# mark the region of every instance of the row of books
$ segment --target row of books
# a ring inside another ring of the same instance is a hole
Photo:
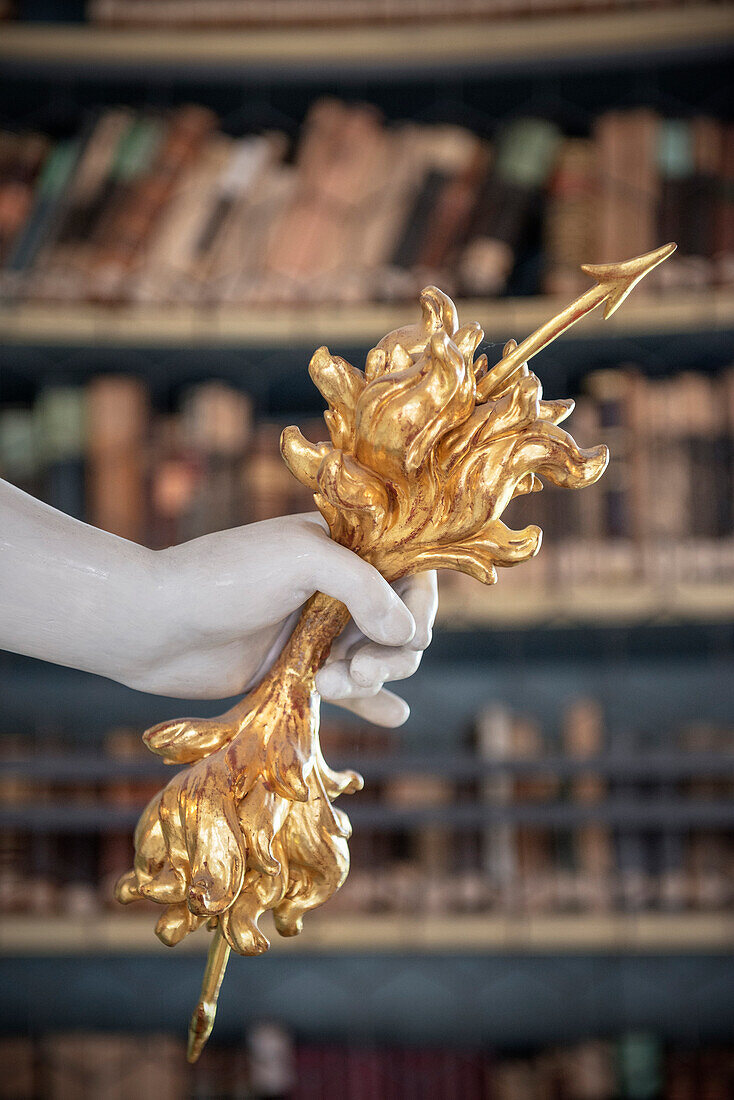
[[[484,19],[502,20],[530,16],[546,16],[598,12],[600,0],[350,0],[346,4],[337,0],[276,0],[265,7],[257,0],[207,0],[206,5],[197,0],[89,0],[87,11],[91,22],[122,27],[160,27],[174,30],[182,26],[201,28],[233,28],[319,26],[346,26],[366,24],[402,24],[416,20],[437,22]],[[689,6],[700,3],[704,0],[604,0],[603,10],[613,10]]]
[[[64,511],[128,539],[159,549],[214,530],[314,508],[312,496],[291,477],[279,455],[280,424],[254,420],[250,396],[230,384],[212,380],[181,390],[172,411],[154,411],[146,382],[138,376],[99,374],[84,385],[49,384],[37,392],[33,406],[0,405],[0,476]],[[537,559],[516,572],[524,584],[566,584],[615,578],[629,582],[675,575],[714,581],[734,578],[734,367],[716,376],[690,372],[654,381],[632,367],[592,372],[568,425],[581,447],[606,442],[611,452],[611,465],[599,483],[579,494],[552,488],[512,501],[503,518],[514,529],[536,522],[544,531],[545,545]],[[323,419],[298,420],[304,434],[315,442],[327,436]],[[502,588],[512,584],[513,570],[502,571]]]
[[[175,544],[205,533],[300,511],[314,511],[313,497],[290,475],[279,453],[280,424],[253,421],[251,398],[244,392],[222,382],[205,382],[180,393],[176,411],[155,412],[151,407],[148,385],[140,377],[128,375],[97,375],[86,386],[50,385],[38,392],[33,408],[9,405],[0,409],[0,475],[60,510],[113,533],[154,548]],[[316,434],[325,435],[323,420],[319,419]]]
[[[187,105],[165,113],[121,107],[102,110],[72,138],[56,141],[35,133],[0,133],[0,288],[5,296],[57,301],[262,305],[413,298],[421,287],[433,281],[452,294],[496,297],[508,289],[569,295],[589,284],[578,265],[628,258],[674,239],[679,251],[651,283],[689,287],[731,282],[734,277],[734,128],[709,117],[664,118],[648,108],[605,112],[593,122],[590,137],[565,137],[555,123],[535,116],[510,119],[490,140],[458,125],[387,124],[375,107],[330,99],[312,104],[293,150],[285,134],[272,132],[233,138],[219,130],[217,117],[205,107]]]
[[[167,1034],[143,1036],[120,1033],[59,1032],[36,1039],[0,1036],[0,1079],[6,1100],[77,1100],[82,1096],[103,1100],[223,1100],[280,1098],[284,1100],[385,1100],[392,1097],[419,1097],[434,1100],[628,1100],[726,1100],[734,1090],[734,1052],[731,1047],[704,1045],[689,1049],[664,1043],[652,1033],[627,1033],[612,1039],[591,1039],[517,1054],[487,1050],[299,1042],[281,1025],[270,1022],[252,1026],[240,1047],[209,1044],[197,1066],[186,1066],[182,1041]]]
[[[592,700],[578,700],[568,705],[559,737],[531,717],[495,704],[477,717],[473,760],[495,765],[458,778],[436,766],[420,773],[399,768],[379,778],[370,778],[369,760],[388,759],[397,742],[392,734],[359,733],[348,727],[326,727],[323,738],[327,759],[366,767],[366,790],[345,802],[345,810],[372,811],[368,823],[357,822],[350,845],[352,869],[344,888],[329,902],[329,912],[454,913],[458,911],[514,914],[663,911],[721,911],[734,901],[734,834],[731,828],[678,821],[675,814],[690,805],[722,804],[734,793],[734,770],[685,770],[685,753],[731,753],[734,731],[701,723],[664,740],[668,751],[680,750],[683,766],[673,775],[650,768],[650,774],[607,774],[597,762],[610,746],[600,707]],[[138,731],[114,730],[105,738],[106,757],[120,768],[103,777],[70,779],[68,764],[60,776],[34,776],[33,766],[0,772],[0,806],[7,824],[0,833],[0,905],[3,910],[85,914],[112,905],[112,884],[132,861],[132,828],[137,814],[167,779],[128,767],[146,756]],[[604,805],[615,802],[645,810],[667,807],[666,816],[654,824],[604,820]],[[42,816],[45,809],[63,807],[69,821],[59,832],[23,829],[22,814],[32,806]],[[610,741],[617,761],[638,757],[642,762],[660,740],[629,734]],[[47,743],[5,737],[1,747],[6,761],[54,755]],[[548,806],[583,810],[580,819],[568,825],[512,816],[519,807],[536,811]],[[72,816],[78,808],[99,813],[90,830],[80,834]],[[441,820],[441,810],[475,807],[473,821]],[[543,764],[549,756],[584,765],[562,773]],[[434,819],[409,821],[415,811],[439,811]],[[493,810],[492,820],[481,821],[482,806]],[[357,751],[369,737],[370,755]],[[116,813],[112,829],[103,817]]]
[[[734,776],[667,778],[651,771],[645,778],[609,777],[592,769],[564,777],[543,770],[543,758],[554,755],[578,763],[597,758],[607,751],[630,758],[660,749],[659,738],[632,731],[610,739],[597,701],[582,698],[568,704],[559,734],[547,729],[534,717],[494,704],[478,715],[472,740],[476,759],[497,764],[504,762],[537,763],[538,770],[495,770],[476,780],[455,781],[440,775],[397,775],[378,784],[369,784],[359,797],[363,804],[371,798],[391,810],[473,804],[489,806],[498,816],[480,829],[432,823],[391,833],[356,827],[350,845],[353,871],[332,906],[355,910],[442,913],[483,911],[513,914],[720,910],[734,901],[734,840],[727,830],[676,825],[675,817],[654,827],[595,819],[593,810],[610,800],[642,808],[731,798]],[[733,730],[700,724],[666,735],[666,748],[682,752],[730,752]],[[553,806],[582,808],[591,815],[571,827],[512,820],[513,809]]]
[[[610,449],[610,466],[597,484],[578,494],[547,485],[541,495],[518,498],[508,506],[502,519],[516,530],[534,522],[542,528],[545,542],[538,556],[520,570],[502,570],[500,581],[505,595],[521,588],[527,593],[582,592],[611,584],[630,591],[648,589],[664,594],[683,584],[722,585],[734,582],[734,372],[730,367],[717,376],[690,371],[667,378],[651,379],[629,364],[619,368],[592,372],[584,378],[583,393],[567,426],[581,447],[603,441]],[[451,588],[454,605],[460,610],[471,593],[466,577],[451,573],[445,578],[444,589]]]

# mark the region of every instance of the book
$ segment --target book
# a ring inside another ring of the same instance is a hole
[[[462,292],[469,295],[495,295],[505,290],[517,253],[523,246],[542,191],[553,169],[561,141],[561,133],[555,125],[542,119],[526,118],[511,122],[498,137],[493,165],[478,199],[469,235],[471,239],[460,258],[459,269]]]
[[[42,391],[34,408],[34,431],[40,456],[42,497],[49,505],[78,519],[87,519],[87,510],[84,479],[87,432],[87,417],[86,394],[81,386],[51,385]]]
[[[88,433],[88,519],[93,525],[135,542],[145,542],[148,517],[145,503],[147,495],[146,447],[149,414],[147,385],[134,375],[96,375],[89,383],[87,393]]]
[[[178,1040],[166,1035],[149,1034],[143,1037],[113,1033],[100,1034],[79,1032],[48,1035],[42,1042],[42,1095],[52,1100],[75,1100],[82,1095],[93,1096],[99,1100],[127,1100],[132,1096],[154,1100],[178,1100],[184,1094],[185,1062],[183,1046]]]
[[[565,138],[561,143],[556,163],[549,180],[543,227],[544,274],[542,287],[545,293],[572,299],[587,289],[587,280],[579,268],[595,250],[595,211],[598,186],[595,143],[587,138]]]
[[[572,841],[574,877],[573,892],[575,904],[585,911],[606,912],[613,909],[615,864],[613,840],[610,829],[604,823],[582,822],[573,830]],[[563,750],[573,760],[579,763],[601,755],[604,750],[604,734],[603,717],[599,703],[592,699],[579,699],[567,706],[563,716]],[[574,803],[587,807],[603,802],[607,793],[603,778],[592,771],[580,773],[571,779],[569,785],[570,798]]]

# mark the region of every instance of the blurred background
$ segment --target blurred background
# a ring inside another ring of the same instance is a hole
[[[734,1095],[734,445],[734,135],[729,78],[734,22],[729,4],[656,0],[271,0],[19,0],[0,4],[0,339],[0,476],[67,512],[153,548],[312,506],[277,454],[280,427],[295,421],[313,441],[323,438],[322,404],[305,368],[320,343],[359,366],[380,336],[415,317],[417,291],[433,281],[457,299],[461,320],[480,320],[490,363],[589,286],[579,264],[625,259],[673,239],[680,246],[608,323],[595,313],[533,361],[548,396],[578,399],[569,428],[582,446],[608,442],[613,462],[600,484],[577,495],[549,489],[511,505],[508,523],[538,522],[546,532],[540,556],[486,589],[458,575],[441,577],[440,627],[417,675],[400,687],[413,711],[399,732],[366,727],[327,707],[323,739],[328,762],[357,766],[367,784],[345,804],[354,825],[350,879],[296,941],[275,940],[264,958],[231,960],[213,1040],[195,1069],[185,1065],[182,1042],[204,969],[205,931],[170,952],[153,937],[154,906],[116,907],[111,884],[130,863],[136,815],[167,775],[139,741],[145,727],[179,714],[214,714],[225,706],[151,698],[91,676],[0,653],[0,1036],[0,1097],[24,1098],[445,1097],[549,1100],[721,1100]]]

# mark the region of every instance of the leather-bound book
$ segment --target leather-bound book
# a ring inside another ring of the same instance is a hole
[[[694,116],[691,123],[694,163],[694,189],[692,197],[692,206],[689,212],[689,221],[695,228],[695,233],[693,254],[696,258],[698,278],[692,285],[707,285],[713,281],[713,256],[717,246],[715,210],[723,164],[723,124],[707,115]]]
[[[181,408],[182,427],[186,438],[197,453],[197,464],[201,469],[201,476],[196,487],[181,535],[186,540],[206,533],[238,526],[245,521],[245,505],[241,485],[242,468],[250,443],[252,431],[252,403],[248,395],[223,382],[211,381],[195,387],[185,395]]]
[[[617,1041],[616,1059],[618,1076],[617,1095],[624,1097],[659,1097],[663,1078],[663,1053],[661,1041],[657,1036],[643,1032],[623,1034]]]
[[[445,889],[447,877],[451,869],[453,846],[452,830],[442,821],[410,826],[392,837],[396,842],[395,856],[401,865],[396,880],[401,874],[412,887],[396,896],[397,907],[412,913],[419,911],[442,911],[449,900]],[[395,775],[384,784],[383,801],[390,807],[400,809],[429,809],[449,805],[453,800],[452,782],[438,775],[405,775]],[[415,879],[422,896],[419,903],[412,886]]]
[[[714,223],[715,250],[714,257],[716,282],[729,286],[734,280],[734,123],[722,124],[721,165],[715,210]]]
[[[519,901],[521,912],[531,914],[549,911],[557,905],[557,891],[554,836],[551,829],[545,826],[521,822],[516,827],[516,846],[519,883]],[[511,755],[515,760],[538,761],[539,773],[524,772],[513,780],[513,801],[515,805],[543,804],[551,801],[557,791],[557,781],[554,777],[542,774],[542,759],[545,750],[542,730],[536,720],[523,716],[517,716],[512,720]]]
[[[678,248],[666,270],[660,272],[660,285],[667,288],[684,286],[690,277],[693,233],[690,228],[691,206],[695,167],[692,130],[691,123],[685,118],[660,119],[657,144],[657,160],[660,177],[660,199],[658,209],[658,236],[660,240],[677,242]]]
[[[695,827],[689,831],[686,856],[685,879],[686,902],[692,909],[719,912],[728,910],[734,896],[731,869],[731,843],[725,832],[719,829]],[[701,721],[686,727],[680,732],[680,743],[683,750],[699,753],[728,751],[731,743],[731,732]],[[684,783],[684,794],[693,801],[702,802],[727,799],[731,796],[730,783],[715,777],[698,776]]]
[[[618,876],[618,894],[620,906],[626,912],[634,913],[649,909],[659,901],[659,866],[655,845],[657,834],[643,828],[638,824],[629,824],[623,820],[614,827],[614,837]],[[610,782],[611,793],[619,801],[633,806],[649,804],[654,795],[654,785],[624,777]],[[626,729],[616,735],[614,749],[628,757],[639,755],[644,745],[644,739],[638,730]]]
[[[40,392],[34,407],[34,417],[36,436],[39,444],[43,498],[48,504],[78,519],[89,519],[85,499],[85,447],[87,436],[87,416],[86,395],[84,389],[78,386],[48,386]]]
[[[185,171],[197,158],[206,138],[214,127],[216,120],[211,112],[200,106],[187,106],[178,109],[171,116],[148,170],[141,174],[114,210],[100,242],[99,252],[93,266],[91,292],[96,299],[113,300],[125,295],[126,280],[137,264],[142,262],[145,248],[156,225]]]
[[[438,166],[438,174],[443,176],[444,182],[426,220],[423,239],[413,264],[428,282],[432,278],[452,281],[449,260],[455,260],[466,239],[480,187],[488,172],[490,160],[489,145],[464,128],[446,126],[437,128],[442,139],[441,146],[442,159]]]
[[[232,139],[216,132],[206,137],[197,157],[183,171],[177,186],[162,208],[157,223],[152,227],[129,287],[129,294],[138,300],[177,303],[184,301],[200,302],[205,296],[204,290],[198,285],[194,269],[200,240],[216,206],[218,183],[231,157]]]
[[[57,228],[52,240],[48,241],[38,261],[39,269],[34,279],[33,294],[37,297],[57,299],[79,298],[84,295],[83,271],[96,221],[108,195],[109,180],[116,150],[132,123],[132,112],[124,108],[114,108],[103,112],[87,130],[88,136],[84,142],[72,176],[69,182]]]
[[[77,1100],[81,1097],[93,1097],[97,1100],[128,1100],[132,1097],[148,1100],[179,1100],[186,1092],[186,1073],[183,1047],[177,1040],[166,1035],[135,1036],[112,1033],[90,1033],[79,1032],[47,1035],[41,1043],[42,1095],[50,1100]]]
[[[586,543],[600,540],[603,535],[603,526],[602,513],[603,499],[599,484],[589,487],[586,499],[582,500],[580,494],[566,494],[570,505],[568,513],[569,521],[569,529],[563,534],[565,539],[578,539]],[[571,421],[571,432],[582,448],[592,445],[594,439],[602,438],[599,423],[599,411],[597,405],[589,396],[583,395],[577,398]],[[537,498],[535,494],[528,496],[531,508]]]
[[[507,821],[500,820],[484,829],[482,839],[482,869],[488,884],[488,891],[495,905],[506,912],[516,905],[518,889],[518,856],[516,840],[516,826]],[[476,750],[481,759],[499,763],[512,757],[513,750],[512,735],[512,717],[504,706],[495,704],[481,711],[476,720],[475,733]],[[510,773],[499,769],[493,774],[487,775],[481,785],[481,798],[494,808],[510,807],[513,801],[514,783]]]
[[[717,479],[721,513],[721,535],[731,536],[734,531],[734,367],[728,367],[718,378],[716,384],[716,399],[724,421],[723,428],[724,438],[722,450],[725,470]]]
[[[657,242],[657,217],[659,196],[658,149],[657,132],[659,120],[655,113],[645,108],[629,111],[610,111],[600,116],[594,127],[599,167],[599,198],[597,208],[597,238],[594,262],[608,262],[652,249]]]
[[[384,166],[370,211],[362,228],[361,246],[365,270],[370,273],[366,292],[370,298],[382,300],[401,295],[406,285],[405,273],[391,266],[397,243],[403,233],[427,169],[431,138],[431,127],[405,123],[383,132],[383,147],[380,152]]]
[[[681,411],[685,408],[686,432],[684,443],[688,451],[688,469],[689,475],[687,535],[697,539],[710,539],[729,534],[725,519],[727,510],[724,498],[726,492],[727,472],[725,437],[726,427],[726,411],[719,399],[718,389],[712,377],[689,370],[677,378],[677,390]]]
[[[297,177],[292,200],[272,227],[265,258],[266,273],[281,279],[280,295],[286,300],[323,300],[354,296],[350,290],[355,257],[354,232],[358,224],[359,211],[374,188],[374,151],[380,148],[382,123],[375,110],[367,106],[349,106],[334,100],[321,100],[312,107],[305,122],[296,161]]]
[[[535,1065],[529,1059],[511,1058],[505,1058],[497,1062],[492,1079],[493,1090],[490,1095],[496,1100],[542,1100],[547,1093],[545,1092]]]
[[[582,909],[595,912],[608,912],[613,906],[615,891],[614,886],[615,862],[613,838],[609,827],[602,823],[584,822],[575,827],[572,838],[575,878],[575,901]],[[602,754],[604,747],[604,729],[601,708],[594,699],[581,699],[566,707],[563,723],[563,750],[573,761],[581,762]],[[579,806],[587,807],[602,803],[607,795],[606,784],[600,775],[590,771],[580,773],[571,779],[569,787],[572,801]]]
[[[241,277],[252,279],[257,276],[258,258],[267,225],[267,218],[263,218],[263,208],[273,204],[273,189],[267,184],[277,176],[287,147],[286,135],[276,132],[239,139],[233,144],[229,159],[219,176],[212,204],[195,245],[194,264],[194,277],[207,300],[220,301]]]
[[[150,488],[150,517],[147,540],[152,549],[161,549],[180,543],[193,502],[202,480],[202,470],[197,453],[185,438],[181,416],[175,415],[157,415],[152,440],[149,484]]]
[[[87,477],[89,520],[93,525],[135,542],[145,541],[147,514],[146,453],[149,412],[147,387],[141,379],[133,376],[100,374],[92,379],[87,388],[88,430],[88,466]]]
[[[504,290],[513,268],[518,250],[525,244],[529,228],[537,214],[542,194],[554,167],[561,141],[561,133],[553,123],[535,118],[523,118],[510,123],[498,137],[493,167],[480,194],[469,234],[469,241],[461,257],[459,271],[463,292],[468,295],[498,295]]]
[[[12,1036],[5,1035],[0,1038],[0,1095],[6,1100],[32,1100],[41,1096],[40,1085],[38,1078],[36,1052],[33,1039],[27,1035]]]
[[[81,146],[80,138],[57,142],[44,159],[33,190],[33,202],[21,229],[16,235],[7,255],[5,269],[12,279],[10,287],[17,287],[31,271],[41,250],[55,229],[62,210],[65,192],[74,171]]]
[[[634,501],[629,393],[630,389],[630,373],[623,370],[600,370],[587,375],[585,387],[597,405],[599,428],[610,448],[610,464],[604,480],[602,496],[602,532],[609,539],[632,539],[636,529]]]
[[[5,913],[24,911],[28,907],[25,883],[31,859],[31,838],[19,828],[9,826],[0,830],[0,905]],[[0,773],[0,807],[7,811],[28,803],[33,797],[33,784],[26,776],[2,769]],[[26,738],[5,733],[0,740],[0,763],[29,756],[33,747]]]
[[[294,1042],[292,1035],[283,1025],[269,1020],[249,1025],[246,1036],[246,1045],[249,1067],[248,1082],[250,1095],[260,1097],[264,1100],[288,1097],[296,1083]]]
[[[290,194],[295,175],[294,166],[282,164],[288,143],[285,135],[275,132],[264,135],[245,138],[235,143],[231,160],[220,181],[218,201],[203,229],[197,247],[197,270],[206,286],[207,299],[219,302],[240,300],[248,295],[261,276],[264,249],[273,219],[281,210]],[[283,179],[288,180],[286,192],[283,187]]]
[[[34,496],[39,496],[43,490],[40,484],[40,459],[38,443],[34,426],[34,416],[32,410],[26,407],[8,405],[0,409],[0,477]]]
[[[243,484],[247,522],[273,518],[289,513],[293,479],[282,461],[279,448],[281,426],[262,421],[254,427],[251,453],[246,460],[243,473]]]
[[[560,1095],[568,1100],[614,1100],[618,1097],[614,1047],[612,1043],[601,1040],[591,1039],[561,1051],[559,1091]]]
[[[159,115],[148,112],[143,113],[130,111],[115,144],[109,169],[101,191],[88,215],[87,237],[90,247],[88,259],[89,269],[87,273],[90,277],[100,252],[114,234],[118,215],[129,201],[131,195],[139,180],[150,170],[167,129],[164,119]]]
[[[5,262],[31,214],[36,180],[49,151],[49,139],[37,134],[18,135],[5,132],[0,135],[0,266]]]
[[[284,300],[306,298],[304,281],[310,277],[312,264],[317,263],[316,275],[323,272],[316,259],[321,250],[322,259],[333,246],[334,239],[329,222],[329,203],[325,208],[322,199],[339,191],[338,180],[344,167],[346,150],[345,137],[350,122],[348,108],[335,99],[318,100],[311,108],[301,130],[296,159],[296,182],[291,200],[274,223],[269,236],[265,258],[266,272],[280,282],[279,297]]]
[[[699,1058],[695,1051],[681,1050],[673,1050],[667,1053],[665,1061],[665,1089],[664,1096],[670,1100],[699,1100],[702,1094],[699,1090],[700,1081],[699,1068]]]
[[[416,280],[427,277],[427,271],[440,271],[451,248],[457,243],[457,233],[467,230],[478,187],[486,171],[488,157],[486,146],[467,130],[456,126],[420,127],[420,144],[423,153],[413,164],[416,175],[413,194],[401,231],[394,240],[391,262],[393,267],[407,271],[417,270]]]
[[[278,302],[285,279],[281,273],[268,267],[268,257],[273,234],[277,233],[281,218],[293,201],[297,183],[297,172],[293,164],[285,164],[274,158],[269,160],[253,183],[251,191],[244,196],[233,212],[233,220],[228,232],[219,243],[212,265],[212,278],[220,288],[217,295],[218,299],[231,304],[264,305],[268,306]]]
[[[597,186],[597,171],[594,142],[583,138],[565,138],[561,144],[556,165],[550,179],[543,221],[543,243],[544,265],[543,287],[544,293],[571,298],[583,292],[588,285],[588,280],[580,270],[580,265],[588,262],[587,258],[594,250],[595,214]]]

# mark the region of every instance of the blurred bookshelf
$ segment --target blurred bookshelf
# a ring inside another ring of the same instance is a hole
[[[425,20],[405,26],[376,27],[354,26],[346,36],[342,27],[316,28],[301,25],[295,35],[290,27],[219,31],[205,28],[135,28],[31,23],[5,26],[0,47],[0,57],[7,62],[40,65],[121,65],[137,67],[187,65],[195,71],[206,66],[260,68],[283,79],[289,71],[344,69],[419,73],[436,67],[488,71],[508,65],[535,66],[555,60],[565,65],[589,65],[596,58],[681,54],[685,56],[703,49],[721,49],[722,40],[732,40],[732,25],[726,5],[706,3],[655,10],[561,14],[551,18],[464,19],[434,24]]]
[[[734,301],[729,187],[732,128],[726,85],[734,28],[728,5],[702,3],[417,26],[227,30],[7,22],[0,29],[0,56],[6,88],[0,130],[42,136],[48,148],[88,141],[92,126],[113,111],[167,126],[188,103],[210,113],[207,141],[231,152],[254,135],[278,132],[277,180],[290,186],[313,107],[324,96],[345,115],[366,102],[370,140],[396,142],[405,124],[421,132],[423,201],[460,176],[475,153],[495,156],[517,120],[542,121],[533,131],[569,157],[565,182],[548,170],[523,209],[525,240],[511,242],[512,264],[493,292],[470,287],[454,256],[435,268],[418,262],[408,214],[394,236],[413,258],[379,267],[341,301],[288,277],[272,297],[249,286],[228,301],[183,253],[156,279],[100,290],[94,262],[70,291],[53,245],[8,280],[0,258],[0,437],[0,475],[96,524],[159,548],[213,529],[309,508],[279,467],[276,439],[284,421],[298,422],[314,440],[322,404],[306,373],[307,357],[322,342],[360,367],[373,342],[414,315],[416,288],[434,280],[456,297],[460,318],[483,324],[489,357],[510,337],[521,339],[587,287],[586,281],[558,290],[594,231],[572,207],[582,159],[618,143],[622,129],[645,144],[647,177],[626,178],[645,198],[626,221],[644,223],[658,245],[715,208],[727,248],[689,234],[678,252],[689,262],[670,282],[633,295],[609,322],[597,311],[533,361],[549,396],[579,399],[569,428],[583,446],[606,440],[623,462],[573,504],[551,491],[532,498],[510,524],[537,522],[547,533],[538,559],[487,589],[442,577],[440,629],[417,677],[401,687],[413,710],[399,747],[348,725],[326,739],[327,759],[362,770],[368,789],[342,804],[354,823],[352,874],[343,891],[290,942],[273,935],[272,959],[235,961],[244,980],[225,990],[218,1028],[226,1040],[261,1006],[301,1034],[351,1041],[488,1043],[515,1049],[641,1028],[671,1043],[729,1042],[724,1023],[734,1011],[734,753],[734,545],[733,541]],[[155,914],[113,910],[110,885],[131,854],[130,832],[142,804],[170,773],[130,747],[143,729],[181,705],[3,653],[0,674],[6,717],[0,724],[0,939],[6,990],[1,1025],[14,1031],[21,1016],[41,1032],[69,1027],[178,1027],[198,987],[205,932],[167,954],[152,933]],[[104,448],[113,419],[122,429],[122,456]],[[131,975],[147,992],[114,1002]],[[663,169],[649,151],[664,131]],[[57,282],[43,284],[50,255]],[[125,469],[125,493],[112,488]],[[199,714],[222,707],[185,705]]]
[[[734,916],[729,912],[709,914],[667,914],[515,917],[479,916],[422,917],[374,915],[337,920],[319,912],[309,921],[309,937],[286,939],[274,935],[270,948],[277,954],[330,955],[336,953],[379,955],[387,953],[418,955],[445,954],[449,943],[464,955],[491,953],[533,954],[580,953],[623,954],[689,952],[715,955],[734,950]],[[86,918],[27,916],[6,918],[0,931],[0,949],[5,955],[36,956],[119,954],[165,955],[171,951],[152,935],[149,918],[108,915]],[[209,938],[205,931],[186,939],[179,947],[182,953],[206,954]]]
[[[10,344],[59,345],[183,346],[192,342],[206,347],[233,346],[242,348],[296,346],[308,347],[328,339],[335,347],[339,340],[349,346],[367,346],[376,333],[390,331],[405,323],[406,306],[360,305],[273,307],[262,313],[231,306],[205,308],[126,306],[64,305],[23,303],[14,305],[0,303],[0,339]],[[616,338],[693,333],[734,333],[734,289],[714,288],[703,291],[669,293],[655,298],[633,298],[607,322],[597,310],[582,325],[571,329],[563,340],[608,341]],[[569,304],[565,298],[547,296],[496,300],[457,300],[458,316],[478,319],[492,339],[515,333],[519,340]]]

